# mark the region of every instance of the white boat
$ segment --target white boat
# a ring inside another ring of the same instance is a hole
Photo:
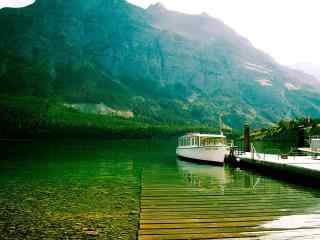
[[[210,134],[190,133],[179,138],[178,142],[178,146],[176,150],[176,154],[181,158],[184,158],[188,160],[193,160],[201,162],[211,163],[212,164],[223,165],[225,157],[228,153],[229,147],[226,142],[226,137],[222,133],[217,135],[218,134]]]

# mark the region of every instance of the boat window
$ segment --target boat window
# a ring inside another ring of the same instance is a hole
[[[215,140],[215,144],[225,144],[225,138],[218,138],[216,139]]]
[[[210,137],[212,138],[201,138],[200,141],[200,146],[213,146],[219,144],[225,144],[225,139],[223,138],[214,138]]]
[[[201,138],[200,141],[200,146],[205,146],[205,138]]]

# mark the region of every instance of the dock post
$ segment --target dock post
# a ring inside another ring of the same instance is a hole
[[[304,147],[305,145],[305,137],[304,130],[304,126],[299,126],[297,130],[297,147],[300,148]]]
[[[250,128],[248,124],[245,124],[244,127],[244,151],[247,152],[251,152],[250,137]]]

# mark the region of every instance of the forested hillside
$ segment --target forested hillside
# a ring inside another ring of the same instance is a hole
[[[254,126],[265,126],[284,117],[318,116],[320,111],[320,85],[318,81],[306,74],[288,69],[278,64],[268,55],[254,48],[250,42],[220,21],[207,15],[189,15],[170,11],[157,3],[146,10],[132,5],[123,0],[68,0],[38,0],[33,5],[20,9],[0,9],[0,23],[2,35],[0,39],[0,94],[19,97],[34,96],[74,106],[78,104],[102,104],[115,111],[129,112],[135,119],[154,124],[218,126],[218,118],[222,115],[226,127],[241,128],[243,123],[247,122]]]

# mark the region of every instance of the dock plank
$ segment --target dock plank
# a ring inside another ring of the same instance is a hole
[[[284,217],[293,216],[303,218],[313,206],[320,204],[320,195],[314,194],[303,189],[261,178],[261,184],[253,184],[245,182],[241,185],[221,185],[218,181],[212,180],[210,184],[204,185],[199,180],[200,184],[194,185],[181,175],[177,176],[177,172],[173,171],[169,173],[155,174],[146,172],[142,179],[140,202],[140,212],[138,240],[195,239],[229,239],[250,240],[263,238],[268,239],[280,239],[288,234],[302,237],[308,231],[311,237],[320,235],[320,230],[316,226],[307,228],[303,225],[295,228],[287,229],[277,226],[271,228],[267,223],[277,222]],[[176,181],[177,177],[182,179]]]
[[[284,231],[288,230],[284,228],[275,229],[271,229],[259,227],[253,228],[249,225],[247,226],[234,226],[221,228],[209,227],[203,227],[197,228],[196,226],[193,228],[177,228],[155,229],[142,229],[140,232],[141,235],[165,235],[184,234],[203,234],[224,233],[234,233],[251,232],[280,231]],[[307,230],[318,229],[315,227],[313,228],[300,228],[290,229],[293,230],[303,230],[301,229]]]
[[[258,237],[264,234],[257,232],[249,232],[247,233],[210,233],[186,234],[179,234],[159,235],[142,235],[144,234],[139,235],[139,240],[171,240],[200,239],[212,239],[231,238],[235,238],[254,237]]]
[[[264,237],[261,239],[285,240],[292,238],[308,240],[309,239],[319,239],[320,235],[319,229],[305,229],[301,228],[303,229],[283,230],[256,231],[229,233],[215,233],[179,234],[155,235],[142,235],[144,234],[139,235],[139,240],[169,240],[202,239],[231,239],[236,240],[234,239],[245,240],[254,239],[256,240],[261,238],[259,237]]]
[[[174,224],[142,224],[140,225],[140,229],[167,229],[176,228],[180,229],[195,228],[217,228],[236,227],[255,226],[262,224],[265,221],[246,221],[244,222],[229,222],[209,223],[184,223],[178,224],[180,223]]]
[[[140,224],[150,224],[154,223],[159,224],[164,224],[191,223],[213,223],[232,222],[236,222],[263,221],[270,221],[275,219],[280,216],[276,215],[272,215],[268,216],[255,216],[235,217],[225,217],[203,218],[204,219],[198,218],[191,218],[175,219],[171,219],[159,220],[161,219],[146,220],[140,219]]]

